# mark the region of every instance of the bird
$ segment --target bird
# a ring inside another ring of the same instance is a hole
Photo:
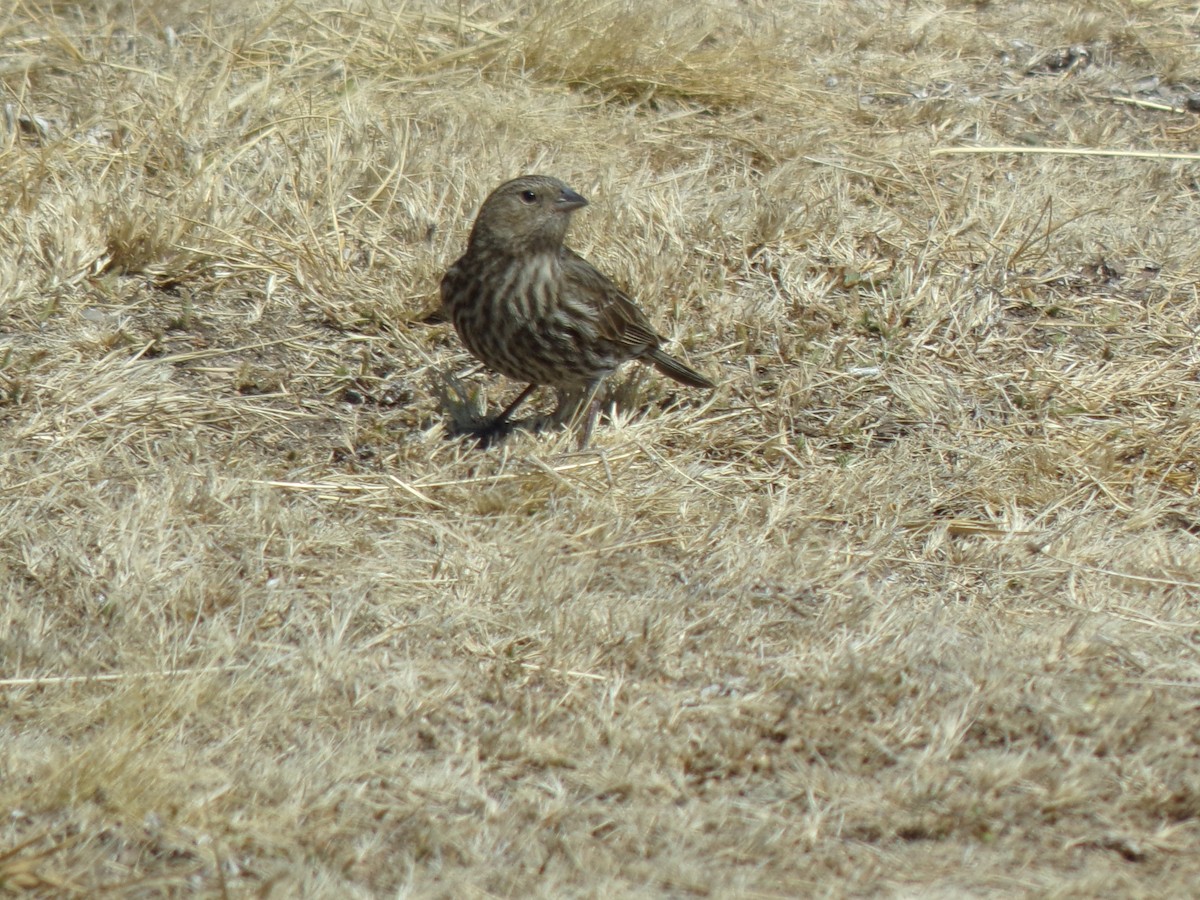
[[[572,215],[590,202],[560,179],[544,175],[524,175],[502,183],[483,201],[470,232],[464,254],[447,269],[440,283],[441,307],[423,321],[450,320],[465,347],[491,370],[528,385],[499,415],[474,432],[483,446],[508,432],[512,415],[538,386],[551,386],[559,392],[559,406],[552,418],[559,424],[575,424],[582,409],[590,408],[579,443],[587,444],[598,408],[593,401],[601,383],[627,361],[637,360],[688,387],[713,390],[717,383],[661,349],[666,339],[654,329],[644,312],[603,273],[564,243]]]

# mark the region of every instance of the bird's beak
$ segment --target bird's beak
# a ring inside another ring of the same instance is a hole
[[[564,188],[561,193],[559,198],[555,201],[555,208],[560,211],[565,212],[570,212],[586,206],[588,203],[587,199],[569,188]]]

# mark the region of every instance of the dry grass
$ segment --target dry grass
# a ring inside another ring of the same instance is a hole
[[[1196,153],[1200,124],[1183,102],[1200,84],[1196,10],[1175,2],[1015,3],[751,2],[397,3],[214,5],[10,3],[0,25],[0,659],[0,888],[48,896],[796,896],[1184,896],[1200,877],[1200,597],[1199,180],[1190,160],[997,151],[934,155],[951,147]],[[494,411],[517,387],[477,370],[447,330],[413,326],[487,190],[523,170],[555,173],[592,198],[573,243],[635,290],[654,320],[723,385],[712,398],[633,371],[586,453],[566,435],[521,435],[488,453],[443,438],[447,378]]]

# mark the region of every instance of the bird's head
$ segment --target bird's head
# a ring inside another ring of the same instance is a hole
[[[469,242],[471,249],[511,252],[516,254],[557,250],[563,243],[571,214],[589,202],[560,180],[549,176],[527,175],[506,182],[494,190],[483,203],[474,223]]]

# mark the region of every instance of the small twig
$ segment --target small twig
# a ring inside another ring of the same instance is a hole
[[[589,672],[569,669],[560,669],[527,662],[522,662],[518,665],[527,670],[541,672],[563,676],[570,676],[576,678],[601,682],[608,680],[605,676]],[[492,655],[494,659],[499,659],[500,657]]]
[[[1077,569],[1116,578],[1126,579],[1139,582],[1195,590],[1200,589],[1200,583],[1160,577],[1141,575],[1095,566],[1058,557],[1045,551],[1040,551],[1040,555],[1046,558]]]
[[[1200,154],[1150,151],[1131,151],[1084,148],[1055,148],[1051,147],[1007,146],[994,146],[938,148],[931,151],[932,156],[980,154],[1039,154],[1087,157],[1116,157],[1146,159],[1200,161]]]
[[[314,331],[301,336],[290,335],[288,337],[242,345],[196,351],[180,352],[156,358],[154,362],[158,364],[176,364],[225,355],[232,355],[283,344],[284,345],[300,346],[304,340],[317,337],[319,333]],[[143,348],[130,362],[137,361],[147,348]]]
[[[1186,108],[1154,101],[1116,95],[1110,95],[1108,96],[1101,96],[1096,98],[1138,107],[1162,111],[1177,113],[1185,113],[1189,111]]]
[[[446,510],[448,507],[444,504],[429,497],[411,485],[405,482],[393,475],[388,475],[389,480],[398,487],[412,495],[423,502],[437,509]]]
[[[128,680],[138,678],[163,678],[176,676],[239,671],[249,668],[248,664],[216,666],[168,670],[119,673],[102,673],[90,675],[59,675],[5,678],[0,680],[0,687],[29,686],[97,682],[108,682]]]

